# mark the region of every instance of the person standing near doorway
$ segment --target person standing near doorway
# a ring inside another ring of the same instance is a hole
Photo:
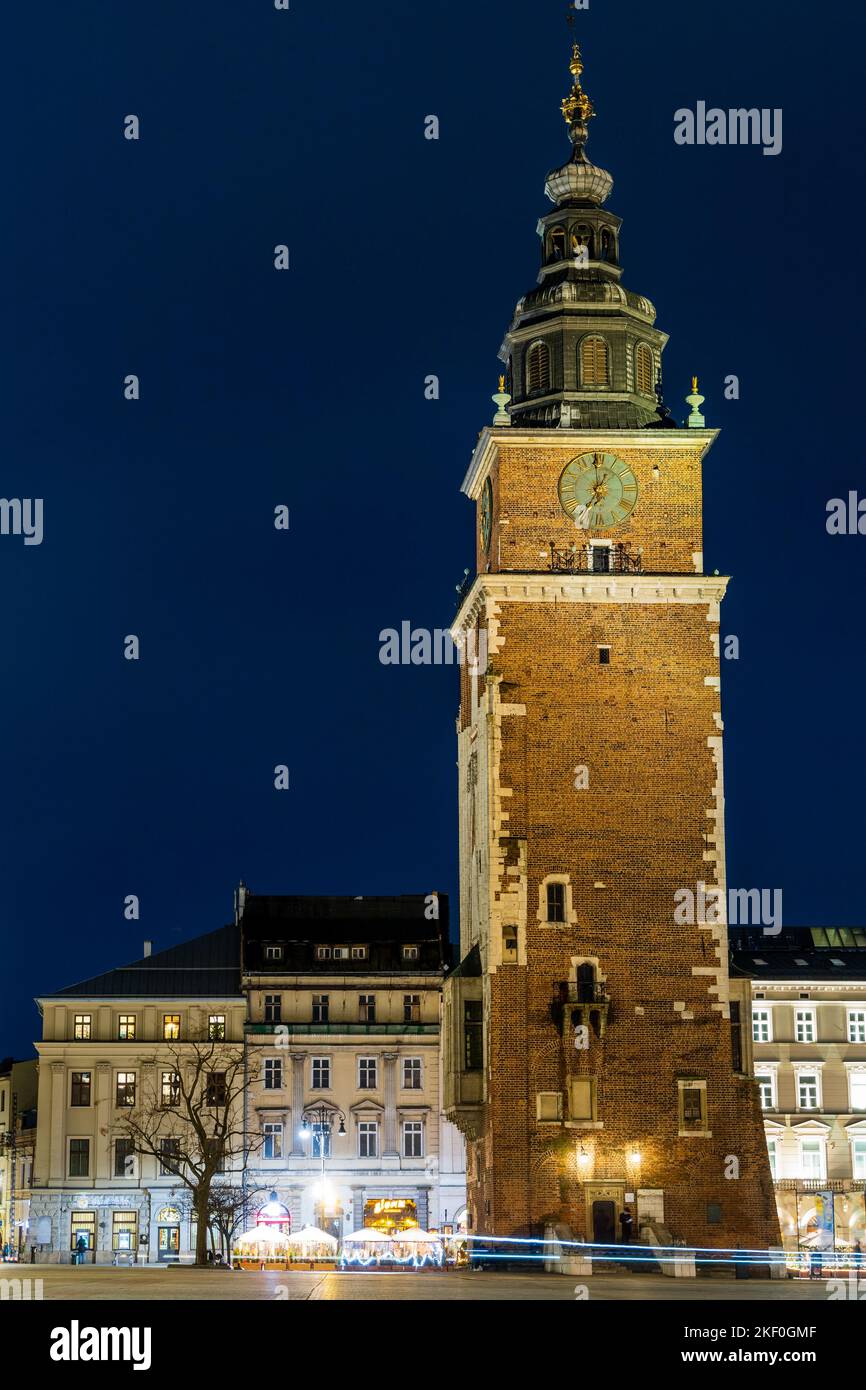
[[[633,1223],[633,1218],[629,1207],[625,1206],[621,1211],[619,1217],[621,1232],[621,1243],[626,1244],[630,1244],[632,1239]]]

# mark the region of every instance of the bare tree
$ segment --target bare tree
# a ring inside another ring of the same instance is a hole
[[[256,1079],[253,1068],[245,1070],[243,1046],[219,1041],[203,1043],[191,1041],[169,1045],[156,1069],[156,1079],[142,1086],[134,1104],[123,1115],[119,1128],[138,1154],[154,1156],[160,1165],[159,1172],[177,1177],[187,1190],[197,1220],[196,1265],[206,1265],[208,1226],[213,1217],[214,1193],[222,1185],[214,1181],[221,1173],[242,1172],[251,1153],[261,1145],[261,1136],[244,1133],[244,1095]]]
[[[214,1183],[210,1190],[208,1206],[208,1219],[211,1230],[218,1232],[224,1254],[230,1263],[233,1240],[236,1233],[243,1220],[245,1211],[250,1201],[266,1190],[261,1188],[244,1189],[242,1185],[227,1183]]]

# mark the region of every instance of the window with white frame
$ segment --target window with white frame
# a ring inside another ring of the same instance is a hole
[[[283,1070],[282,1059],[276,1058],[267,1058],[264,1064],[264,1088],[270,1090],[277,1090],[282,1088],[283,1082]]]
[[[761,1072],[756,1074],[756,1081],[758,1086],[761,1108],[765,1110],[772,1110],[776,1108],[776,1074],[772,1072]]]
[[[378,1156],[378,1121],[359,1121],[358,1126],[358,1156],[362,1158],[374,1158]]]
[[[403,1157],[410,1158],[423,1157],[423,1121],[404,1121],[402,1126],[403,1134]]]
[[[363,1089],[375,1089],[377,1085],[377,1058],[368,1056],[358,1057],[358,1088]]]
[[[823,1141],[818,1138],[800,1139],[800,1159],[801,1177],[808,1179],[823,1179],[825,1175],[825,1149]]]
[[[331,1156],[331,1123],[314,1122],[312,1126],[312,1156],[316,1159],[327,1158]]]
[[[847,1022],[848,1041],[852,1043],[866,1043],[866,1008],[848,1009]]]
[[[359,994],[359,1021],[363,1023],[373,1023],[376,1019],[376,1000],[375,995],[369,994]]]
[[[779,1141],[775,1138],[767,1138],[767,1144],[768,1154],[771,1176],[775,1182],[778,1176],[778,1155]]]
[[[816,1017],[814,1008],[800,1008],[795,1009],[795,1040],[799,1043],[811,1043],[816,1041]]]
[[[270,1022],[277,1023],[281,1022],[281,1018],[282,996],[278,994],[266,994],[264,997],[264,1022]]]
[[[331,1084],[331,1059],[327,1057],[312,1057],[311,1062],[311,1089],[329,1089]]]
[[[367,945],[356,945],[351,948],[351,958],[354,960],[362,960],[367,958],[368,950]]]
[[[852,1157],[852,1174],[855,1179],[866,1179],[866,1137],[852,1139],[851,1147]]]
[[[78,1014],[74,1016],[74,1040],[90,1040],[92,1028],[92,1016],[88,1014]]]
[[[858,1068],[849,1067],[848,1071],[849,1091],[849,1108],[853,1111],[866,1111],[866,1067]]]
[[[329,946],[317,946],[315,950],[315,958],[318,960],[329,960],[332,956],[332,948]]]
[[[803,1071],[797,1073],[797,1101],[799,1110],[817,1110],[820,1106],[820,1088],[819,1073],[815,1071]]]
[[[283,946],[276,944],[270,944],[265,946],[264,953],[265,960],[271,962],[278,962],[282,960],[283,956]]]
[[[274,1121],[266,1121],[263,1125],[263,1132],[264,1136],[262,1154],[263,1158],[271,1160],[283,1158],[283,1123]]]
[[[772,1011],[768,1008],[752,1008],[752,1014],[753,1042],[772,1042]]]
[[[402,959],[405,961],[418,960],[420,955],[420,949],[418,945],[403,945],[402,950]]]
[[[420,1057],[403,1058],[402,1067],[402,1083],[403,1089],[422,1089],[422,1061]]]

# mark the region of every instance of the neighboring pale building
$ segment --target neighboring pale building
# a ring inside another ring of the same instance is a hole
[[[37,1060],[16,1061],[8,1057],[0,1063],[0,1252],[6,1259],[25,1258],[29,1242],[30,1202],[36,1135]]]
[[[449,954],[447,897],[438,894],[364,898],[255,896],[242,886],[237,897],[242,931],[242,978],[248,1001],[247,1037],[259,1080],[248,1096],[249,1126],[263,1138],[248,1167],[248,1183],[258,1203],[273,1190],[295,1228],[311,1223],[339,1237],[365,1225],[414,1219],[426,1229],[454,1225],[465,1217],[465,1160],[460,1134],[441,1114],[440,1014],[442,985]]]
[[[348,1232],[370,1218],[413,1216],[423,1225],[455,1224],[465,1204],[463,1141],[440,1114],[440,1002],[447,947],[447,899],[257,898],[240,889],[236,923],[162,951],[124,966],[37,1000],[44,1022],[39,1054],[39,1111],[27,1245],[36,1245],[38,1262],[69,1263],[80,1238],[86,1263],[192,1261],[196,1228],[189,1190],[156,1156],[135,1152],[125,1122],[132,1113],[174,1106],[175,1066],[208,1042],[243,1058],[249,1082],[239,1123],[244,1139],[221,1182],[249,1193],[243,1225],[253,1225],[262,1207],[285,1203],[286,1224],[312,1222]],[[303,1115],[308,1101],[326,1108],[322,1121]],[[0,1119],[9,1082],[0,1076]],[[375,1214],[369,1205],[378,1200],[396,1204]],[[330,1121],[342,1109],[346,1134]],[[423,917],[428,902],[441,920]],[[243,976],[240,917],[244,923]]]
[[[136,1258],[150,1263],[192,1258],[196,1241],[188,1194],[176,1176],[164,1173],[158,1159],[133,1153],[123,1127],[123,1115],[169,1076],[178,1044],[209,1041],[243,1046],[244,1001],[239,988],[239,930],[234,924],[152,955],[147,949],[143,959],[36,1000],[43,1018],[43,1040],[36,1045],[39,1056],[39,1121],[31,1212],[31,1241],[37,1244],[39,1262],[68,1263],[79,1237],[84,1237],[87,1262],[109,1264]]]
[[[784,1244],[789,1250],[866,1251],[866,929],[848,928],[788,929],[775,938],[755,930],[731,930],[732,978],[748,982],[751,992],[751,1036],[745,1042],[752,1053],[752,1068],[758,1086]]]

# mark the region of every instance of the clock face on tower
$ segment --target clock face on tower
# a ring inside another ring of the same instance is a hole
[[[489,477],[485,482],[481,499],[481,538],[485,552],[489,551],[492,528],[492,518],[493,496],[492,485]]]
[[[612,453],[591,452],[580,455],[569,462],[560,476],[558,488],[559,498],[562,508],[575,523],[586,529],[606,529],[620,524],[630,515],[638,499],[638,486],[634,475],[628,465]]]

